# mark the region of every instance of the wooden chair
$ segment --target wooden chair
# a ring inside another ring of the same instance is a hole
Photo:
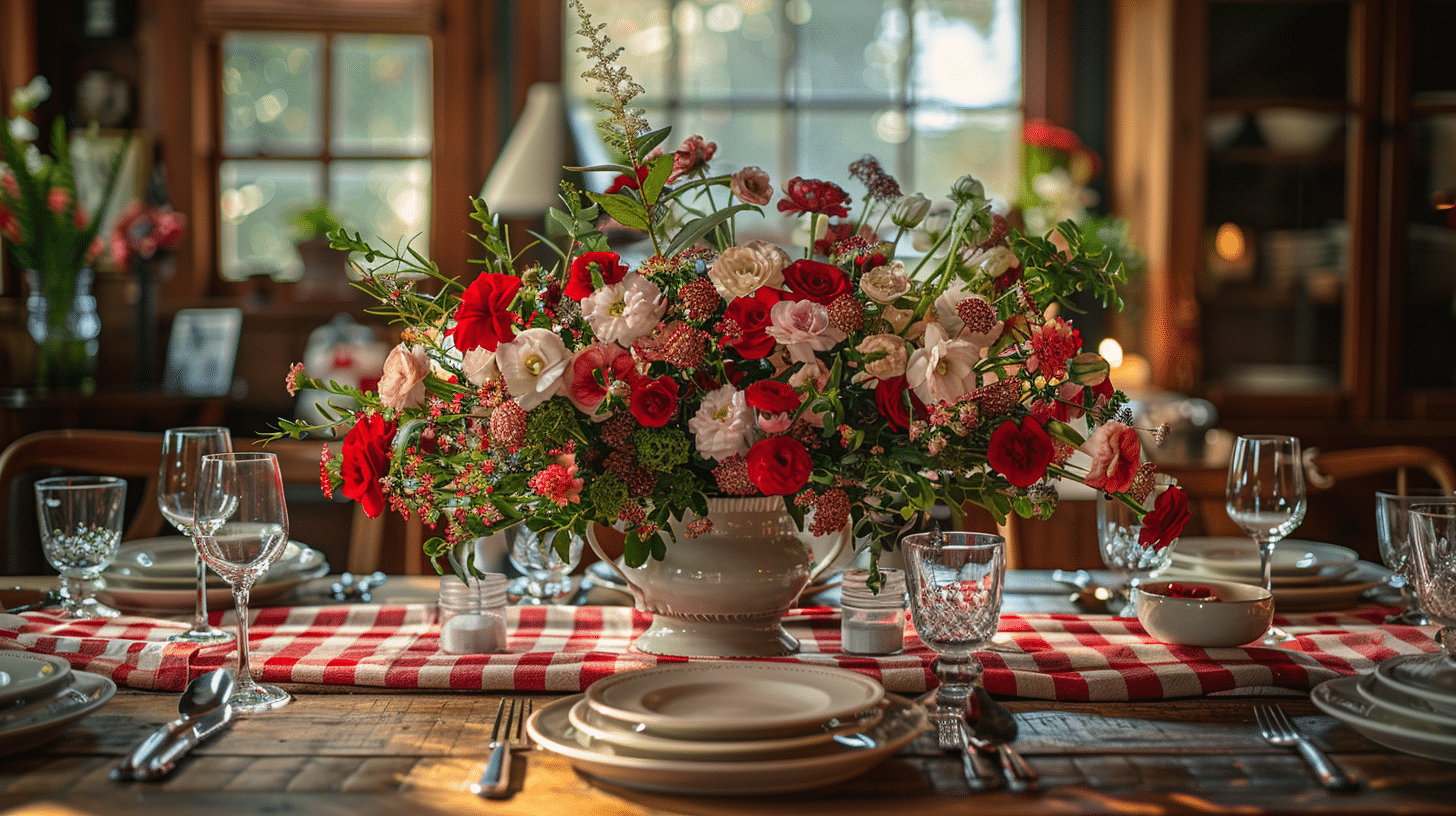
[[[83,473],[121,477],[142,489],[129,491],[128,519],[122,540],[157,536],[169,529],[158,508],[157,495],[163,434],[156,433],[79,429],[40,431],[17,439],[0,454],[0,531],[4,531],[6,546],[0,572],[15,574],[40,572],[44,565],[39,559],[39,550],[19,552],[12,542],[34,539],[34,507],[28,481],[19,477],[40,472]],[[264,445],[261,440],[234,440],[237,450],[263,450],[277,454],[284,485],[318,485],[322,443],[282,439]],[[369,519],[358,505],[354,505],[345,568],[354,572],[368,573],[380,567],[385,529],[383,519]],[[13,495],[19,487],[24,487],[26,495]]]

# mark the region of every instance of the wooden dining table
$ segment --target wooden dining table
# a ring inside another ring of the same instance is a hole
[[[347,814],[351,816],[491,813],[600,816],[878,814],[1276,813],[1456,813],[1456,766],[1380,747],[1314,707],[1305,696],[1213,696],[1134,702],[1075,702],[1001,698],[1020,726],[1015,745],[1042,777],[1037,792],[970,792],[957,755],[942,751],[929,731],[859,778],[799,793],[748,797],[702,797],[643,792],[607,784],[575,770],[566,759],[539,749],[515,753],[510,799],[488,800],[468,792],[484,767],[501,697],[529,697],[537,709],[565,694],[400,690],[356,686],[294,685],[294,700],[285,708],[239,719],[228,730],[202,745],[167,778],[153,783],[118,783],[109,778],[110,767],[134,744],[176,714],[177,694],[121,688],[114,698],[52,741],[0,759],[0,814]],[[1331,793],[1321,789],[1296,751],[1269,745],[1260,736],[1253,709],[1258,702],[1275,702],[1362,784],[1356,793]],[[1076,613],[1066,591],[1047,591],[1045,575],[1011,575],[1004,612]],[[374,594],[376,603],[426,602],[437,586],[431,577],[393,577]],[[317,603],[323,580],[296,591],[293,603]]]

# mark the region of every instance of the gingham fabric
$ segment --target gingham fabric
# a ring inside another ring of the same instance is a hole
[[[647,627],[650,616],[625,607],[513,607],[508,610],[509,653],[455,656],[440,651],[436,607],[424,605],[338,605],[256,609],[250,623],[252,671],[261,682],[398,688],[575,692],[612,673],[684,659],[658,657],[630,650],[631,639]],[[980,655],[985,667],[984,686],[994,694],[1053,700],[1141,700],[1233,693],[1302,692],[1329,678],[1357,673],[1392,655],[1439,651],[1430,628],[1379,625],[1389,610],[1370,609],[1353,612],[1279,616],[1275,621],[1298,639],[1284,648],[1205,649],[1164,645],[1149,638],[1137,621],[1090,615],[1003,615],[996,646]],[[132,616],[103,621],[68,622],[42,613],[27,613],[20,631],[0,629],[0,646],[65,656],[75,668],[108,676],[119,684],[135,688],[180,691],[191,676],[234,662],[233,644],[206,647],[166,642],[184,623]],[[919,641],[908,623],[904,653],[881,658],[841,654],[838,609],[815,608],[791,611],[784,625],[801,642],[801,653],[779,660],[842,666],[875,677],[890,691],[914,694],[933,686],[932,652]]]

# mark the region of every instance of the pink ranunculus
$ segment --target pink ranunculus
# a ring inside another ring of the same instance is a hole
[[[771,325],[766,328],[766,333],[787,348],[791,360],[805,363],[814,361],[816,352],[829,350],[836,344],[846,339],[846,333],[831,325],[827,308],[810,300],[776,302],[770,310]]]
[[[413,408],[424,404],[426,397],[425,379],[430,371],[430,362],[425,347],[402,343],[394,348],[385,360],[383,374],[379,383],[380,402],[384,406],[397,409]]]
[[[1086,485],[1112,493],[1125,492],[1131,486],[1140,463],[1141,445],[1136,433],[1133,429],[1121,422],[1109,421],[1098,427],[1080,448],[1092,458],[1087,475],[1083,480]]]

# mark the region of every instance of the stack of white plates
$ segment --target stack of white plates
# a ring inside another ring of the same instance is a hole
[[[804,664],[712,662],[670,665],[612,675],[591,685],[586,693],[557,701],[535,713],[526,726],[538,745],[567,758],[577,769],[611,783],[646,790],[704,795],[761,795],[808,789],[843,781],[865,772],[914,738],[927,725],[925,710],[916,703],[885,692],[877,681],[849,670]]]
[[[169,612],[192,610],[196,602],[195,550],[190,538],[179,536],[132,540],[122,545],[116,558],[104,574],[106,589],[101,592],[102,600],[120,609],[144,612]],[[328,574],[329,567],[323,553],[291,540],[282,555],[253,587],[250,597],[251,604],[260,605],[279,600],[301,583]],[[207,596],[210,609],[230,608],[232,601],[230,588],[219,576],[209,571]]]
[[[1353,606],[1366,591],[1387,581],[1392,573],[1382,566],[1359,560],[1356,551],[1335,545],[1296,539],[1285,539],[1276,543],[1271,565],[1272,588],[1277,608],[1283,611],[1346,608]],[[1222,580],[1262,585],[1262,576],[1258,552],[1252,539],[1237,537],[1184,537],[1174,545],[1170,566],[1157,576],[1163,580]]]
[[[1371,740],[1394,749],[1439,760],[1456,763],[1456,662],[1441,654],[1399,656],[1380,663],[1373,672],[1326,681],[1312,690],[1311,699],[1316,705]]]
[[[115,694],[116,686],[110,679],[99,675],[71,670],[66,660],[53,656],[14,651],[0,652],[0,756],[32,747],[59,735],[72,723],[99,707]]]

